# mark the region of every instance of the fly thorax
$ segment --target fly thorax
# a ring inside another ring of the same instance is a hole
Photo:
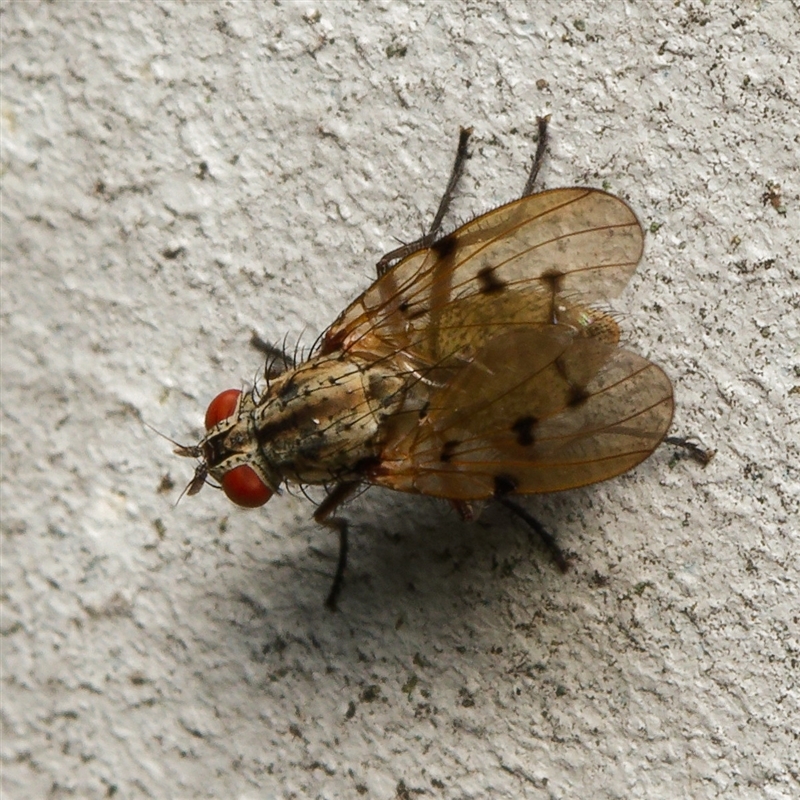
[[[254,435],[263,456],[283,477],[307,483],[322,483],[358,475],[360,464],[379,455],[385,431],[381,426],[385,419],[402,407],[406,381],[394,371],[367,360],[335,353],[316,357],[275,379],[253,413]]]

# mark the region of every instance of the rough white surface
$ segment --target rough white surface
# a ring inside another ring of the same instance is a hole
[[[800,796],[800,584],[798,516],[800,433],[800,85],[798,8],[790,2],[507,2],[369,2],[365,3],[3,3],[2,15],[2,797],[282,798],[787,798]],[[399,239],[415,237],[432,215],[447,176],[459,125],[475,126],[474,154],[455,209],[456,222],[514,197],[523,184],[538,114],[552,113],[552,146],[542,183],[603,186],[628,199],[650,231],[644,262],[618,306],[631,346],[664,366],[677,387],[676,433],[696,436],[719,453],[706,470],[663,447],[633,473],[597,487],[530,500],[528,506],[576,558],[572,573],[561,576],[518,524],[496,509],[466,526],[439,503],[373,489],[349,506],[353,549],[340,614],[323,609],[337,543],[309,520],[313,506],[302,497],[275,497],[263,511],[240,512],[211,489],[173,506],[192,469],[142,422],[190,444],[198,438],[205,405],[218,390],[247,382],[260,368],[249,334],[308,344],[371,279],[376,259]]]

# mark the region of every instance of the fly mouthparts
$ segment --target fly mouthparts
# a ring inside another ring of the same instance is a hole
[[[202,449],[199,445],[191,446],[175,445],[173,452],[176,454],[183,457],[202,458]]]

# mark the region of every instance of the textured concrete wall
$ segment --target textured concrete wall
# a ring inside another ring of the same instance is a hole
[[[800,409],[800,140],[800,19],[793,3],[493,2],[258,3],[3,3],[2,14],[2,531],[3,797],[466,798],[796,797],[800,794],[798,449]],[[605,484],[526,503],[574,556],[575,568],[563,577],[517,523],[496,508],[466,526],[438,502],[371,489],[346,509],[354,527],[350,571],[338,615],[322,608],[337,550],[331,535],[310,521],[313,506],[301,496],[275,497],[263,511],[238,511],[211,489],[173,506],[192,470],[144,422],[185,443],[197,440],[206,403],[218,390],[248,382],[261,366],[249,334],[307,344],[370,282],[377,257],[429,221],[447,177],[459,124],[475,126],[474,155],[453,213],[456,222],[513,198],[522,186],[538,114],[550,112],[553,141],[542,184],[603,186],[629,200],[649,231],[643,264],[617,305],[630,346],[661,364],[674,379],[678,405],[673,429],[719,451],[706,470],[663,447],[634,472]]]

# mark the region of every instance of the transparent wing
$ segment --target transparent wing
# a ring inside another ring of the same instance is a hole
[[[604,336],[586,336],[566,325],[516,328],[492,338],[446,386],[432,394],[425,418],[390,437],[372,482],[395,489],[461,500],[475,500],[506,492],[533,493],[556,491],[593,483],[623,473],[642,461],[657,447],[669,427],[674,409],[670,380],[658,367],[638,355],[617,348],[614,342]]]
[[[482,215],[426,249],[409,255],[380,278],[340,316],[323,337],[319,350],[329,353],[337,349],[375,351],[378,339],[391,351],[410,346],[419,357],[432,361],[455,349],[447,338],[449,329],[464,330],[457,317],[474,320],[479,307],[486,310],[483,315],[502,324],[502,297],[523,290],[530,297],[539,322],[559,322],[559,308],[614,297],[625,287],[640,258],[643,246],[642,229],[633,211],[620,199],[601,191],[585,188],[556,189],[528,196]]]
[[[476,500],[507,492],[534,493],[568,489],[610,478],[632,468],[655,449],[669,428],[673,408],[671,383],[661,370],[645,359],[618,348],[618,326],[608,314],[590,309],[589,302],[613,298],[624,288],[642,256],[643,234],[637,218],[624,202],[602,191],[575,187],[528,196],[483,215],[427,248],[407,256],[380,278],[329,328],[320,345],[321,352],[345,351],[392,362],[408,377],[406,409],[382,422],[384,446],[368,480],[395,489],[461,500]]]

